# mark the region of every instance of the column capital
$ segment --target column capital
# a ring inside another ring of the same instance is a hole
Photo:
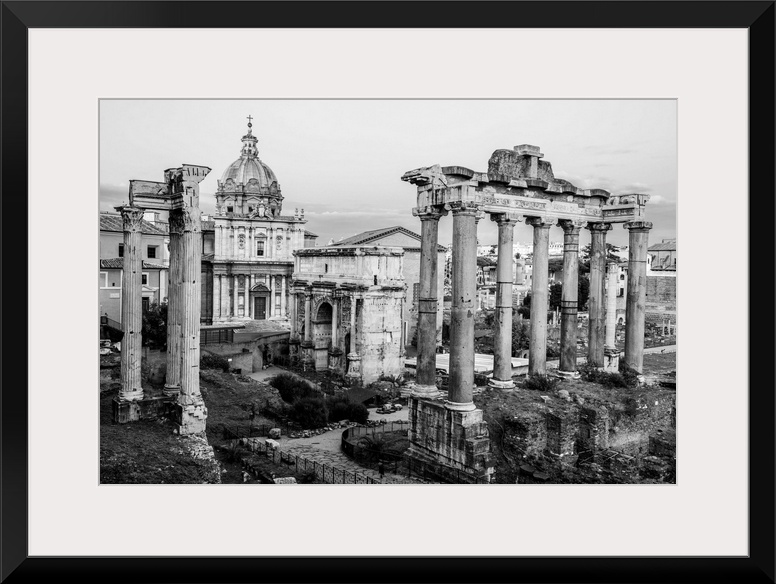
[[[552,227],[552,221],[544,217],[533,217],[529,216],[525,218],[525,224],[537,228],[548,229]]]
[[[120,211],[123,223],[123,230],[126,232],[138,232],[142,230],[143,209],[126,205],[115,208]]]
[[[454,215],[466,215],[477,216],[479,208],[475,202],[471,201],[455,201],[448,204],[447,205]]]
[[[626,223],[622,226],[632,232],[647,232],[653,227],[653,223],[648,221],[630,221]]]
[[[569,219],[558,219],[558,224],[563,230],[565,234],[570,235],[579,235],[582,225],[582,223],[578,221]]]
[[[448,214],[448,210],[442,205],[435,205],[431,206],[412,208],[412,215],[418,217],[422,221],[438,221],[442,216],[446,216]]]
[[[602,232],[604,233],[610,230],[613,226],[609,223],[597,222],[589,222],[586,228],[592,232]]]
[[[520,215],[509,213],[489,213],[491,221],[496,222],[499,226],[503,225],[507,226],[511,224],[513,227],[520,219]]]

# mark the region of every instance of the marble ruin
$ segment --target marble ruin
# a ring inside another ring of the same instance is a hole
[[[118,422],[134,421],[159,410],[165,401],[173,401],[173,417],[179,434],[204,433],[207,411],[199,388],[201,285],[200,281],[202,249],[201,214],[199,207],[199,183],[211,172],[208,166],[184,165],[179,168],[165,170],[165,182],[130,180],[129,205],[117,207],[122,216],[124,232],[124,260],[122,290],[122,327],[124,332],[121,351],[121,387],[113,408],[114,420]],[[141,223],[144,210],[169,211],[170,239],[170,270],[167,336],[168,340],[167,369],[164,392],[167,397],[145,399],[141,383],[141,337],[142,323],[141,278],[142,268]]]
[[[498,224],[498,249],[494,370],[490,386],[507,390],[514,387],[511,371],[513,255],[513,229],[521,219],[533,227],[533,267],[529,361],[529,374],[546,375],[549,231],[556,224],[564,234],[560,376],[578,377],[576,362],[578,258],[580,229],[587,228],[592,234],[590,288],[589,361],[600,367],[615,368],[614,326],[605,326],[606,234],[616,222],[629,230],[629,272],[627,298],[625,364],[641,374],[644,343],[644,308],[646,289],[647,237],[652,224],[644,219],[644,209],[649,196],[641,194],[614,196],[602,189],[581,189],[564,180],[555,178],[551,167],[537,146],[520,145],[511,150],[496,150],[489,160],[487,172],[477,172],[461,166],[431,166],[408,171],[401,178],[417,187],[417,206],[412,210],[422,226],[417,375],[410,401],[410,458],[461,471],[473,481],[489,480],[492,473],[487,426],[473,401],[474,369],[474,315],[476,311],[477,224],[486,214]],[[436,385],[435,330],[437,266],[436,246],[439,220],[449,213],[453,213],[452,290],[449,395],[441,397]],[[607,282],[612,287],[611,269]]]
[[[329,370],[364,385],[374,382],[382,375],[400,376],[403,371],[402,316],[405,288],[402,265],[404,252],[401,248],[377,246],[329,246],[295,251],[295,270],[292,284],[290,353],[293,359],[300,361],[306,369]]]

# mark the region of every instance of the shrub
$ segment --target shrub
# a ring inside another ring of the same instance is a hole
[[[627,365],[624,362],[620,361],[619,366],[619,371],[624,380],[628,387],[637,387],[639,383],[638,376],[639,378],[639,373],[635,370],[631,368]]]
[[[318,397],[319,394],[313,386],[306,381],[287,373],[282,373],[271,379],[270,384],[278,390],[281,397],[286,403],[293,403],[298,400],[303,398]]]
[[[530,319],[530,307],[526,306],[519,306],[517,309],[517,314],[521,315],[526,319]],[[530,304],[530,299],[529,302]]]
[[[350,420],[361,424],[365,424],[368,418],[368,410],[363,404],[352,401],[347,395],[330,396],[326,401],[329,422],[338,422],[342,420]]]
[[[225,372],[229,372],[229,363],[226,358],[218,355],[202,352],[200,353],[200,369],[219,369]]]
[[[598,369],[586,363],[579,368],[582,379],[586,381],[599,384],[607,388],[629,388],[638,386],[638,373],[632,369],[621,364],[619,373],[607,372]]]
[[[557,378],[545,375],[534,374],[527,377],[525,381],[525,385],[526,389],[540,391],[546,393],[552,392],[560,382]]]
[[[304,429],[316,429],[325,426],[327,422],[327,413],[325,401],[322,397],[304,397],[296,400],[291,409],[291,418]]]

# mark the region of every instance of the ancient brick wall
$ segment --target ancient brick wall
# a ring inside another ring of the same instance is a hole
[[[676,276],[648,276],[646,290],[646,305],[648,311],[650,306],[654,307],[661,306],[668,310],[676,310]]]

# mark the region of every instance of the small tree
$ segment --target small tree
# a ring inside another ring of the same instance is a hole
[[[512,324],[512,357],[516,356],[521,351],[529,348],[530,330],[530,322],[520,321],[513,319]]]
[[[160,304],[153,302],[148,308],[143,311],[142,320],[142,336],[143,344],[162,348],[166,348],[167,340],[167,303]]]

